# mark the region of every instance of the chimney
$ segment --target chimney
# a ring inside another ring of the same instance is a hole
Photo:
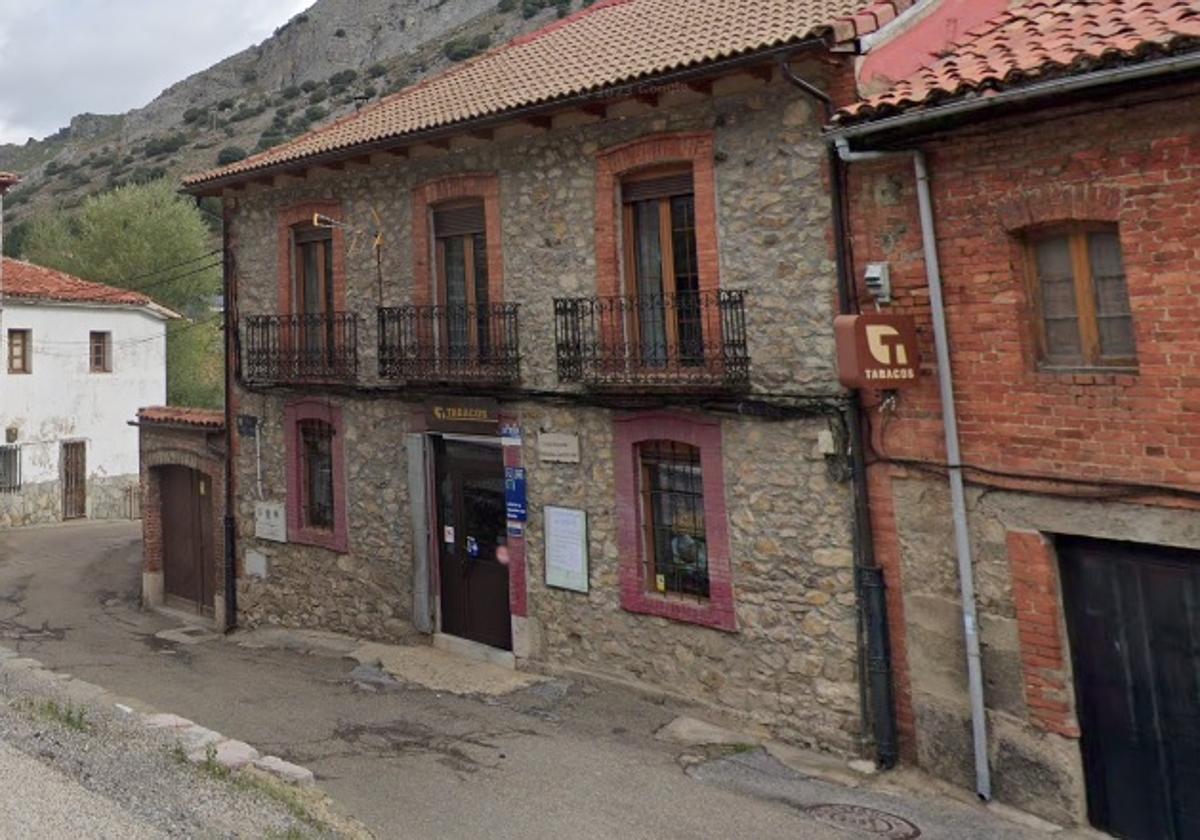
[[[20,178],[12,173],[0,171],[0,319],[2,319],[3,311],[3,294],[4,290],[3,279],[3,267],[4,263],[3,250],[3,200],[8,191],[20,182]]]

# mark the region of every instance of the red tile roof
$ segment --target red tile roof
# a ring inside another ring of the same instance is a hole
[[[1013,87],[1053,75],[1084,73],[1102,66],[1141,61],[1158,56],[1200,49],[1200,4],[1195,0],[1025,0],[965,34],[939,58],[883,93],[841,111],[835,120],[844,123],[884,116],[904,110]]]
[[[5,257],[3,261],[3,270],[0,274],[0,292],[4,297],[20,299],[136,306],[156,306],[151,299],[141,294],[87,281],[58,271],[11,258]]]
[[[224,429],[224,415],[222,411],[187,407],[145,407],[138,410],[138,419],[140,423],[171,425],[178,425],[217,430]]]
[[[601,0],[593,6],[454,67],[310,133],[242,161],[184,179],[189,188],[319,156],[331,157],[362,147],[582,95],[684,69],[834,33],[842,39],[879,27],[912,4],[910,0],[623,0]],[[865,6],[870,14],[854,15]]]
[[[17,174],[4,171],[0,171],[0,196],[2,196],[10,189],[19,183],[21,179]]]

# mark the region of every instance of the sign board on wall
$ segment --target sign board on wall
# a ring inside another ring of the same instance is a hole
[[[579,436],[574,434],[544,432],[539,434],[537,439],[539,459],[543,462],[550,462],[576,464],[580,463],[580,443]]]
[[[544,508],[545,538],[545,573],[547,586],[587,593],[589,589],[587,518],[584,510],[548,506]]]
[[[869,313],[856,315],[840,315],[835,318],[835,334],[837,346],[839,381],[848,388],[867,388],[889,390],[907,387],[917,382],[920,360],[915,321],[909,316],[884,313]]]
[[[523,522],[527,520],[526,484],[526,470],[521,467],[505,467],[505,488],[506,520],[513,522]]]
[[[452,398],[451,399],[430,401],[426,406],[426,423],[429,431],[466,434],[495,435],[499,430],[499,409],[496,401],[486,399]]]
[[[283,503],[273,502],[256,502],[255,507],[255,536],[259,539],[283,543],[287,541],[287,527],[285,511]]]

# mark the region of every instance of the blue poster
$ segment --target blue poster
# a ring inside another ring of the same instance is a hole
[[[527,521],[526,488],[526,473],[525,468],[517,467],[505,467],[505,485],[506,519],[512,521],[523,522]]]

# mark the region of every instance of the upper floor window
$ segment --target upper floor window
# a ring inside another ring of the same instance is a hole
[[[433,210],[433,226],[436,252],[435,259],[436,279],[439,305],[443,307],[445,331],[442,341],[450,359],[463,359],[475,356],[490,346],[489,325],[489,279],[485,205],[482,200],[469,200],[440,206]]]
[[[112,355],[111,332],[105,332],[91,331],[89,337],[89,359],[90,371],[94,373],[106,373],[112,371]]]
[[[1136,364],[1134,329],[1120,243],[1116,229],[1110,226],[1088,226],[1050,232],[1032,237],[1029,242],[1039,313],[1039,334],[1042,361],[1051,366],[1076,367],[1107,366],[1130,367]]]
[[[27,329],[10,329],[8,333],[8,373],[13,374],[24,374],[31,373],[31,354],[32,332]]]
[[[702,363],[704,347],[696,231],[696,209],[692,169],[688,167],[628,176],[622,180],[621,190],[623,209],[626,294],[637,299],[633,309],[643,364],[660,365],[673,358],[686,365]]]
[[[292,314],[325,316],[333,313],[335,309],[335,288],[332,228],[307,225],[292,228],[293,262],[293,272],[291,296]]]

